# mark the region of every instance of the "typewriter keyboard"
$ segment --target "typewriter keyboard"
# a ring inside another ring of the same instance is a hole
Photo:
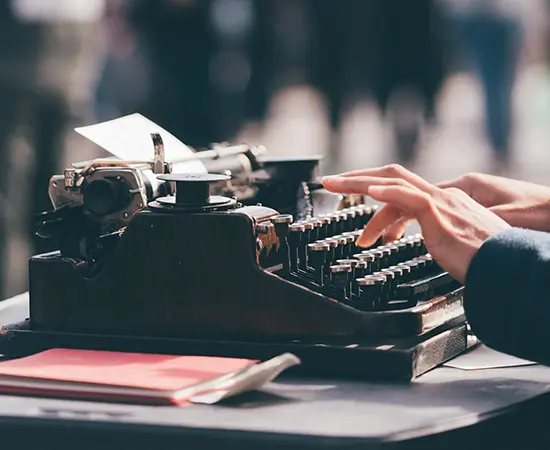
[[[461,286],[451,276],[440,268],[426,249],[421,235],[411,235],[384,246],[380,242],[368,249],[357,247],[356,242],[364,227],[376,211],[376,207],[360,205],[326,215],[288,224],[285,228],[286,246],[283,250],[283,268],[280,274],[284,277],[344,304],[362,311],[384,311],[410,308],[443,292],[449,292]]]

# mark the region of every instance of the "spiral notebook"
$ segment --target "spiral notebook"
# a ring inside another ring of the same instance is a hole
[[[259,388],[276,377],[283,371],[300,362],[294,355],[284,354],[264,362],[255,360],[219,357],[185,356],[63,349],[51,349],[31,356],[0,362],[0,394],[9,394],[54,397],[75,399],[163,405],[169,404],[182,406],[192,403],[214,403],[228,397]]]

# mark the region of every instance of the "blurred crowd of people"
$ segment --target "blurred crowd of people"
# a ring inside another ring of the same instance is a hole
[[[49,176],[59,172],[67,134],[73,127],[114,118],[137,111],[163,126],[187,144],[200,149],[213,143],[232,139],[245,123],[265,121],[271,96],[286,86],[306,83],[321,93],[327,104],[329,126],[336,131],[341,125],[343,112],[352,103],[366,97],[373,99],[392,125],[397,159],[406,164],[414,160],[418,150],[421,123],[437,120],[436,99],[446,76],[452,71],[467,64],[479,78],[484,94],[487,138],[499,164],[505,166],[510,152],[511,92],[522,44],[524,20],[530,9],[545,7],[545,0],[81,0],[0,0],[0,102],[0,199],[0,253],[8,246],[10,226],[23,225],[31,237],[34,214],[50,208],[47,188]],[[5,258],[0,260],[0,294],[7,295],[1,275],[5,273]],[[339,151],[336,139],[330,151],[335,158]],[[21,138],[28,144],[12,150]],[[40,251],[40,243],[34,243],[32,252]]]

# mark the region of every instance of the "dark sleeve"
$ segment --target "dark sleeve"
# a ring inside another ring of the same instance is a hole
[[[465,286],[465,313],[473,331],[484,344],[498,351],[550,366],[550,233],[513,228],[493,236],[485,242],[474,257],[468,270]]]

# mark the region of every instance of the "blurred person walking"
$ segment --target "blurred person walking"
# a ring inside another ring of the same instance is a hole
[[[449,17],[453,24],[454,36],[473,66],[482,88],[484,104],[484,122],[485,134],[494,155],[492,173],[505,174],[510,170],[511,146],[511,139],[513,128],[512,93],[515,81],[519,55],[522,44],[522,21],[528,11],[533,5],[532,0],[441,0],[447,8]]]
[[[211,86],[211,63],[216,47],[216,41],[211,25],[211,14],[212,0],[141,0],[128,2],[127,20],[136,35],[138,49],[142,54],[149,73],[147,94],[143,101],[141,113],[160,124],[188,145],[198,148],[206,147],[218,139],[215,123],[215,99]]]
[[[349,99],[355,101],[363,94],[372,98],[389,121],[394,139],[397,159],[405,164],[412,162],[417,154],[423,118],[429,120],[435,116],[435,100],[444,77],[445,67],[443,56],[443,48],[437,28],[440,23],[440,9],[436,0],[343,0],[339,2],[328,0],[309,0],[309,8],[313,18],[314,48],[311,73],[312,84],[325,96],[329,111],[330,125],[333,130],[337,130],[341,124],[343,108]]]
[[[51,250],[45,242],[34,237],[35,215],[51,208],[48,192],[49,177],[61,170],[60,163],[64,155],[66,133],[71,125],[83,123],[89,111],[91,93],[96,74],[95,65],[99,51],[96,26],[102,17],[105,0],[72,0],[65,2],[57,0],[0,0],[0,100],[2,104],[0,113],[0,299],[27,289],[27,252],[34,253]],[[9,245],[22,242],[26,245]]]

